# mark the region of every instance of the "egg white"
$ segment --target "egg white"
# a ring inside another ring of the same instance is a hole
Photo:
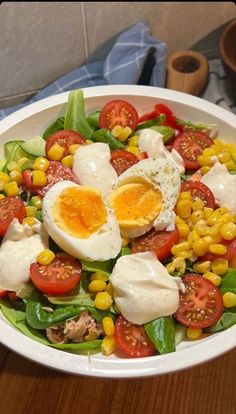
[[[146,225],[139,227],[135,227],[131,229],[122,229],[123,234],[131,238],[137,237],[146,233],[154,226],[157,230],[162,230],[169,226],[170,228],[170,219],[173,221],[175,217],[173,210],[176,204],[180,190],[181,182],[179,171],[175,163],[168,159],[152,159],[148,158],[139,162],[128,169],[118,177],[118,186],[133,182],[139,182],[140,180],[144,180],[152,184],[154,188],[158,189],[162,195],[162,208],[159,214],[154,221]]]
[[[64,189],[72,187],[79,187],[79,185],[69,181],[61,181],[50,188],[50,189],[46,194],[44,198],[42,212],[44,224],[50,236],[61,249],[76,258],[91,261],[104,261],[116,257],[120,251],[121,247],[121,238],[118,224],[114,215],[107,206],[107,219],[105,224],[97,231],[87,238],[78,238],[68,234],[56,224],[53,215],[53,207],[56,201],[56,199]]]

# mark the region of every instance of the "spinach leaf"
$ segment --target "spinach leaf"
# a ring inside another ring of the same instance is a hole
[[[42,137],[43,137],[44,140],[47,140],[49,136],[56,132],[64,129],[64,125],[65,119],[64,117],[60,117],[50,125],[47,128],[44,132]]]
[[[95,261],[91,262],[83,260],[80,260],[82,267],[83,270],[86,271],[94,273],[95,272],[99,272],[101,273],[105,276],[105,280],[108,280],[110,275],[112,271],[113,264],[112,260],[108,260],[103,262]]]
[[[224,293],[231,292],[236,294],[236,270],[232,268],[229,268],[226,273],[222,276],[222,280],[220,288],[220,290],[223,296]]]
[[[99,351],[101,346],[102,340],[98,340],[100,339],[92,341],[78,343],[74,343],[56,344],[50,344],[51,347],[63,350],[97,350]]]
[[[85,115],[84,100],[83,90],[78,89],[71,92],[69,96],[67,104],[65,117],[64,128],[73,130],[81,134],[85,139],[90,139],[92,134],[93,130],[87,120]]]
[[[103,128],[96,131],[91,135],[90,139],[94,142],[100,142],[108,144],[111,150],[124,149],[125,147],[120,141],[116,139],[108,129]]]
[[[205,332],[214,333],[226,330],[234,325],[236,325],[236,313],[230,312],[225,312],[221,317],[215,324],[204,330]]]
[[[165,316],[167,317],[162,317],[150,322],[145,325],[145,329],[150,339],[153,343],[160,354],[163,354],[175,351],[175,330],[174,321],[171,316]]]
[[[100,129],[99,128],[99,122],[100,110],[97,110],[91,113],[87,116],[87,120],[90,125],[93,129],[94,130]]]
[[[50,296],[48,295],[46,296],[49,302],[55,305],[76,305],[94,307],[94,303],[92,299],[91,298],[91,294],[82,293],[80,293],[76,295],[69,294],[71,295],[57,296]]]

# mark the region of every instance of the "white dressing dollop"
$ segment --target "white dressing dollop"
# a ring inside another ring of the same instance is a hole
[[[140,135],[139,133],[138,145],[141,151],[147,153],[149,158],[157,159],[158,158],[163,158],[171,160],[178,168],[180,174],[183,174],[185,171],[184,163],[182,157],[174,148],[170,153],[166,148],[163,141],[163,135],[158,132],[148,128],[141,130]]]
[[[48,235],[43,224],[40,222],[31,227],[26,224],[20,224],[17,219],[13,219],[9,226],[7,231],[3,239],[0,249],[0,289],[13,291],[17,291],[21,287],[22,283],[29,281],[29,270],[31,263],[35,261],[39,253],[48,247]]]
[[[150,252],[144,252],[120,257],[117,261],[113,269],[110,280],[114,290],[114,300],[122,314],[127,320],[135,324],[143,324],[160,317],[171,315],[176,311],[179,305],[179,290],[176,282],[169,274],[166,269],[156,257],[154,253]]]
[[[236,211],[236,176],[229,173],[225,165],[217,161],[207,173],[201,178],[201,182],[207,186],[212,192],[215,198],[217,205],[221,207],[226,207],[230,212]]]

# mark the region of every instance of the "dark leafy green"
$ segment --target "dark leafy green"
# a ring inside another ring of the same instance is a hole
[[[66,108],[65,120],[64,124],[64,128],[73,130],[81,134],[85,139],[90,139],[92,134],[93,130],[90,125],[86,118],[85,112],[83,91],[79,89],[71,92],[69,96]]]
[[[65,117],[59,117],[58,119],[48,126],[46,130],[44,132],[42,138],[43,136],[43,139],[47,140],[49,136],[56,132],[64,129],[64,127]]]
[[[221,284],[220,289],[222,295],[228,292],[231,292],[236,294],[236,269],[229,268],[227,272],[223,275]]]
[[[99,351],[101,347],[102,340],[98,340],[100,339],[92,341],[78,343],[74,343],[56,344],[50,344],[51,347],[63,350],[72,350],[70,351],[77,350],[97,350],[99,353]]]
[[[87,116],[87,120],[90,125],[93,129],[94,130],[100,129],[99,128],[99,122],[100,110],[97,110],[91,113]]]
[[[160,354],[163,354],[175,351],[175,327],[173,318],[170,316],[162,317],[150,322],[145,325],[145,329],[150,339],[153,343]]]
[[[94,142],[102,142],[108,144],[111,150],[124,149],[125,147],[121,142],[114,137],[108,129],[103,128],[96,131],[91,135],[90,139]]]
[[[236,313],[230,312],[225,312],[217,322],[213,325],[208,328],[205,329],[205,332],[214,333],[215,333],[226,330],[234,325],[236,325]]]

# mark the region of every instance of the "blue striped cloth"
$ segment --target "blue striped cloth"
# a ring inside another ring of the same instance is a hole
[[[56,80],[33,96],[30,100],[12,107],[0,110],[0,119],[25,106],[41,99],[63,92],[75,89],[100,85],[119,84],[138,84],[164,87],[165,81],[166,44],[151,36],[150,30],[147,24],[143,22],[138,22],[116,37],[115,41],[104,60],[86,64],[68,73]]]

